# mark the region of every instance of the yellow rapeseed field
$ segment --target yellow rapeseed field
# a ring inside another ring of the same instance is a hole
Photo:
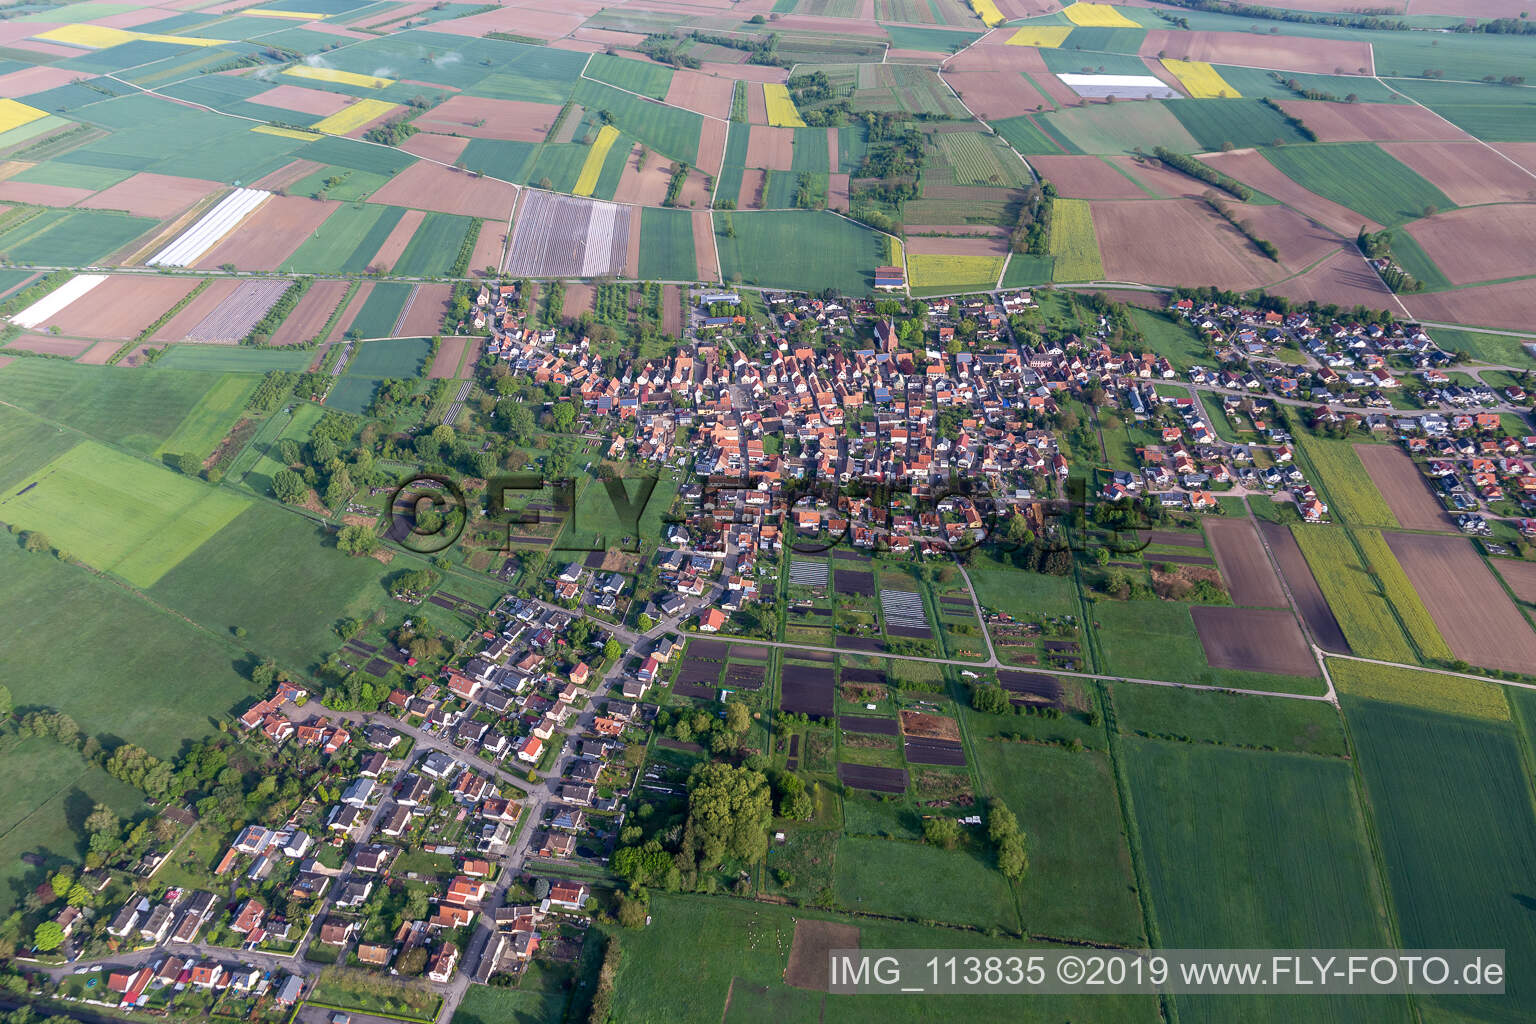
[[[805,122],[801,119],[785,85],[765,82],[763,89],[767,114],[770,125],[778,127],[806,127]]]
[[[224,40],[138,32],[87,24],[64,25],[39,34],[37,38],[65,44],[95,49],[104,49],[136,41],[157,42],[200,47],[227,45],[230,41]]]
[[[314,20],[323,19],[326,15],[318,13],[264,9],[246,9],[239,12],[241,15],[296,20]]]
[[[585,159],[573,192],[577,196],[591,196],[596,188],[606,158],[613,144],[619,137],[619,131],[610,125],[604,125],[600,130]]]
[[[395,83],[393,79],[301,64],[297,64],[283,73],[296,77],[336,84],[342,84],[379,90]]]
[[[986,25],[990,28],[1002,24],[1007,20],[992,0],[968,0],[970,6]]]
[[[315,141],[323,137],[317,133],[270,125],[262,125],[251,128],[253,132],[302,141]]]
[[[1119,27],[1138,28],[1138,24],[1125,16],[1108,4],[1085,2],[1076,2],[1067,6],[1063,12],[1074,24],[1087,27]]]
[[[1208,62],[1162,59],[1163,66],[1178,79],[1192,98],[1239,98],[1241,94],[1221,77],[1219,73]]]
[[[398,105],[387,101],[371,99],[361,99],[350,106],[317,122],[310,126],[311,131],[334,135],[345,135],[368,123],[397,109]]]
[[[13,99],[0,99],[0,133],[6,132],[46,116],[46,112],[27,105]]]
[[[1031,27],[1027,26],[1017,30],[1013,35],[1006,40],[1007,45],[1026,46],[1041,48],[1059,48],[1072,31],[1072,26],[1045,26]]]
[[[912,288],[993,288],[1002,272],[1004,261],[1002,257],[979,255],[916,254],[908,257]]]

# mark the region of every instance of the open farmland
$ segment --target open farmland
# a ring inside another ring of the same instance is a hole
[[[1106,274],[1101,261],[1099,243],[1095,234],[1094,216],[1090,205],[1086,200],[1054,199],[1052,203],[1052,216],[1049,245],[1050,255],[1055,259],[1053,281],[1085,281],[1102,279]]]
[[[1190,611],[1207,660],[1214,667],[1292,676],[1308,676],[1317,674],[1317,666],[1290,610],[1196,606]]]
[[[507,257],[506,272],[515,276],[552,277],[560,276],[592,277],[615,273],[622,267],[626,257],[632,208],[616,204],[539,192],[529,192],[517,216]]]
[[[254,375],[226,374],[204,395],[154,454],[191,454],[200,459],[206,458],[234,424],[235,420],[244,410],[258,383]]]
[[[1349,535],[1343,528],[1323,526],[1295,526],[1293,534],[1351,649],[1358,656],[1410,664],[1418,661],[1415,651],[1405,635],[1380,583],[1367,567]]]
[[[1354,451],[1375,487],[1379,490],[1399,525],[1408,530],[1425,531],[1443,531],[1453,529],[1454,525],[1447,511],[1430,489],[1421,471],[1408,455],[1395,446],[1372,444],[1356,444]]]
[[[1204,525],[1223,578],[1235,604],[1265,607],[1285,607],[1288,602],[1251,521],[1247,520],[1211,519]]]
[[[1300,451],[1316,470],[1331,513],[1344,522],[1353,525],[1377,525],[1394,527],[1400,525],[1362,465],[1354,447],[1348,442],[1303,434],[1298,437]]]
[[[1435,712],[1504,721],[1510,720],[1510,708],[1503,687],[1493,683],[1436,672],[1344,659],[1329,659],[1327,665],[1329,673],[1340,693],[1381,702],[1411,706]]]
[[[199,284],[196,278],[166,278],[123,275],[109,275],[98,285],[51,316],[34,325],[40,329],[71,337],[120,340],[125,341],[136,336],[156,321],[159,316],[187,296]]]
[[[1371,142],[1264,149],[1264,156],[1300,186],[1356,211],[1379,224],[1390,227],[1423,216],[1427,209],[1446,210],[1454,205],[1443,192]]]
[[[765,211],[761,212],[718,212],[714,215],[715,237],[720,253],[721,273],[727,281],[739,274],[742,282],[767,287],[818,289],[830,286],[852,293],[861,293],[869,288],[875,267],[886,263],[885,237],[866,227],[826,213],[810,211]],[[780,254],[798,250],[801,259],[785,261]]]
[[[185,341],[222,344],[234,344],[245,338],[290,287],[292,282],[282,279],[241,282],[233,292],[186,333]]]

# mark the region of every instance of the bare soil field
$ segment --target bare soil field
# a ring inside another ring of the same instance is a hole
[[[456,161],[471,141],[466,137],[458,137],[425,132],[421,132],[406,140],[400,148],[405,151],[424,158],[450,164]]]
[[[1413,223],[1405,228],[1454,284],[1464,284],[1503,279],[1536,273],[1536,204],[1503,204],[1446,211]]]
[[[109,210],[122,210],[132,214],[161,220],[176,216],[202,199],[227,187],[218,182],[143,172],[135,175],[94,195],[78,204],[82,208]]]
[[[276,270],[341,203],[294,196],[274,196],[265,202],[233,232],[202,257],[198,264],[199,268],[214,268],[229,262],[240,270]]]
[[[474,339],[462,336],[450,336],[442,338],[438,351],[434,358],[427,375],[429,379],[446,379],[454,377],[461,362],[466,344]]]
[[[1101,158],[1125,172],[1154,193],[1166,198],[1199,197],[1210,188],[1205,183],[1173,170],[1152,159],[1141,161],[1132,156],[1117,155]],[[1038,158],[1030,157],[1031,162]]]
[[[195,298],[152,336],[148,341],[155,345],[183,341],[191,330],[231,295],[239,285],[239,281],[233,278],[217,278]]]
[[[506,222],[498,220],[486,220],[481,222],[480,232],[468,268],[470,273],[483,273],[486,268],[492,268],[491,277],[495,274],[495,268],[500,266],[506,239]]]
[[[272,335],[270,343],[275,346],[288,346],[304,344],[319,334],[347,292],[349,282],[342,280],[317,280],[309,288],[286,319]]]
[[[729,123],[720,120],[706,119],[702,126],[699,144],[695,158],[692,162],[695,167],[710,175],[719,174],[723,161]],[[832,166],[836,166],[835,155],[832,159]]]
[[[693,168],[685,178],[676,203],[679,207],[697,209],[710,209],[711,202],[709,176],[699,168]]]
[[[855,925],[823,920],[796,919],[793,941],[783,979],[788,986],[823,992],[830,990],[830,952],[839,949],[857,949],[860,945],[860,929]]]
[[[399,259],[425,216],[421,210],[406,210],[367,266],[388,273]]]
[[[692,214],[692,228],[698,273],[698,280],[706,282],[718,282],[721,278],[715,246],[711,214],[707,211],[697,211]]]
[[[0,76],[0,97],[9,98],[21,97],[67,85],[81,76],[77,69],[37,65]]]
[[[6,350],[19,350],[48,355],[58,355],[73,358],[78,357],[93,347],[94,343],[90,341],[34,334],[23,334],[6,345]]]
[[[169,277],[138,275],[110,275],[86,296],[71,303],[57,314],[38,326],[43,329],[54,329],[66,336],[124,341],[134,338],[195,288],[199,280],[189,277]]]
[[[233,292],[201,321],[187,332],[186,341],[210,344],[235,344],[247,336],[286,291],[292,282],[285,279],[242,280]]]
[[[788,69],[770,66],[703,61],[697,70],[709,74],[758,83],[784,83],[788,77]],[[766,123],[766,110],[760,90],[753,90],[748,88],[749,111],[752,103],[752,93],[757,92],[757,108],[763,115],[761,122],[754,120],[753,123]]]
[[[1047,99],[1017,72],[981,70],[967,71],[948,70],[941,76],[960,97],[967,107],[980,117],[987,119],[1004,118],[1049,107]]]
[[[1027,157],[1028,162],[1045,178],[1055,184],[1060,195],[1069,198],[1100,199],[1149,199],[1147,193],[1113,165],[1096,156],[1060,155],[1036,155]]]
[[[447,313],[453,285],[445,283],[429,283],[418,286],[394,333],[402,337],[429,337],[440,334],[443,320]]]
[[[1536,142],[1515,142],[1513,143],[1494,143],[1494,148],[1517,163],[1526,170],[1536,173]]]
[[[787,171],[792,169],[794,129],[772,127],[753,124],[750,134],[746,162],[748,167]]]
[[[318,162],[306,160],[296,160],[271,172],[252,184],[251,188],[258,188],[274,192],[283,190],[325,166]]]
[[[1348,654],[1353,652],[1290,530],[1284,525],[1261,520],[1257,525],[1271,551],[1294,601],[1296,607],[1316,643],[1327,651]]]
[[[948,236],[924,237],[908,235],[905,240],[906,252],[911,255],[1005,256],[1009,250],[1007,236],[1000,232],[989,237],[983,236],[958,237]]]
[[[1220,571],[1235,604],[1240,605],[1279,608],[1289,607],[1282,588],[1252,522],[1246,519],[1208,519],[1204,525]]]
[[[499,219],[504,221],[510,217],[517,194],[515,186],[496,180],[472,175],[462,170],[421,161],[414,164],[397,175],[370,197],[372,202],[461,215]]]
[[[249,102],[256,104],[324,117],[338,112],[348,106],[352,99],[344,94],[301,86],[284,84],[279,85],[251,97]]]
[[[1232,207],[1236,215],[1248,224],[1258,236],[1273,243],[1279,251],[1279,262],[1286,269],[1275,273],[1299,272],[1338,248],[1338,240],[1332,232],[1296,211],[1281,205],[1245,205]]]
[[[845,212],[850,208],[851,200],[851,180],[849,174],[833,174],[829,176],[828,191],[828,209]]]
[[[1092,205],[1094,225],[1108,280],[1176,284],[1196,279],[1224,288],[1247,290],[1284,275],[1283,269],[1254,250],[1251,244],[1235,229],[1198,202],[1190,200],[1151,200],[1143,201],[1094,201]],[[1148,245],[1149,238],[1179,238],[1180,245],[1169,247]]]
[[[1351,243],[1340,243],[1339,251],[1315,268],[1303,275],[1269,286],[1268,292],[1303,302],[1335,303],[1347,307],[1363,305],[1370,309],[1395,308],[1394,298],[1375,273],[1364,261]]]
[[[669,187],[671,175],[671,162],[654,153],[649,153],[643,167],[639,163],[640,147],[636,146],[631,150],[614,197],[614,201],[642,205],[659,206],[665,198]]]
[[[1475,665],[1518,672],[1529,672],[1536,663],[1536,634],[1474,549],[1471,541],[1461,537],[1387,532],[1383,535],[1456,657]]]
[[[1443,15],[1461,18],[1519,18],[1530,9],[1522,0],[1407,0],[1407,13],[1418,15]]]
[[[94,344],[75,361],[87,365],[106,365],[110,358],[121,346],[114,342],[106,341]]]
[[[1291,610],[1196,606],[1190,610],[1208,662],[1214,667],[1292,676],[1316,676],[1318,667]]]
[[[767,172],[757,169],[749,168],[744,171],[737,202],[738,208],[745,210],[762,208]]]
[[[1053,74],[1036,48],[1005,45],[993,48],[1001,53],[998,59],[998,70],[1028,73],[1032,81],[1058,105],[1065,107],[1083,105],[1086,101]]]
[[[338,340],[342,338],[350,327],[368,299],[374,287],[374,281],[365,281],[360,284],[351,301],[338,317],[329,335],[330,338]],[[317,352],[316,365],[321,353]],[[325,346],[321,346],[322,353]]]
[[[623,272],[625,277],[639,277],[639,262],[641,255],[642,233],[642,216],[631,216],[630,225]]]
[[[543,141],[560,110],[560,105],[494,99],[457,95],[416,118],[412,123],[424,131],[432,131],[478,138],[534,142]]]
[[[9,181],[0,181],[0,202],[11,203],[24,203],[60,207],[67,207],[88,198],[95,193],[90,189],[46,184]]]
[[[956,719],[943,716],[907,710],[902,710],[900,714],[901,730],[904,736],[938,739],[959,742],[960,738],[958,723]]]
[[[667,104],[680,107],[716,118],[725,119],[730,116],[734,89],[734,83],[730,80],[686,70],[676,70],[673,76],[665,98]]]
[[[1455,526],[1449,514],[1434,496],[1420,470],[1408,455],[1395,446],[1376,444],[1354,444],[1354,451],[1400,525],[1406,530],[1440,531],[1455,531]]]
[[[1515,281],[1501,284],[1439,292],[1402,296],[1404,303],[1415,317],[1432,321],[1464,323],[1470,325],[1526,331],[1536,322],[1536,290],[1529,281]]]
[[[681,337],[682,329],[681,289],[676,285],[663,285],[662,306],[662,330],[667,334],[674,337]]]
[[[1277,35],[1202,31],[1192,32],[1155,29],[1148,32],[1140,48],[1141,55],[1154,58],[1161,52],[1173,58],[1222,64],[1321,74],[1344,74],[1369,73],[1372,63],[1370,45],[1365,42]]]
[[[1353,240],[1362,225],[1377,231],[1380,225],[1366,219],[1359,214],[1299,186],[1254,149],[1244,149],[1201,157],[1203,162],[1241,181],[1289,206],[1349,240]]]
[[[754,88],[749,84],[746,88],[746,93],[748,112],[748,119],[751,125],[766,125],[768,121],[765,97],[761,88]]]
[[[1355,141],[1466,141],[1469,136],[1428,109],[1412,105],[1281,100],[1279,105],[1290,114],[1299,117],[1316,133],[1320,142]]]
[[[595,45],[600,48],[615,47],[633,49],[641,44],[646,37],[641,34],[583,26],[573,32],[568,41]]]
[[[1493,562],[1500,574],[1518,599],[1532,605],[1536,605],[1536,562],[1507,559],[1497,559]]]
[[[1527,172],[1498,153],[1478,142],[1448,142],[1392,143],[1383,143],[1383,149],[1441,189],[1452,201],[1461,206],[1489,203],[1536,200],[1536,174]]]
[[[586,313],[590,313],[594,307],[596,289],[594,285],[582,282],[570,282],[566,285],[562,309],[562,316],[574,318]]]

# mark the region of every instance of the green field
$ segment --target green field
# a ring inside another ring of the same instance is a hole
[[[1017,116],[992,122],[992,127],[1017,151],[1027,156],[1032,155],[1061,154],[1063,150],[1043,132],[1029,116]]]
[[[0,252],[11,261],[49,266],[90,266],[128,244],[156,224],[151,219],[106,212],[49,209],[0,235]]]
[[[461,154],[457,162],[459,166],[509,182],[525,182],[531,159],[540,147],[538,143],[504,140],[472,139]]]
[[[281,267],[287,272],[359,273],[369,267],[378,251],[405,212],[402,208],[363,203],[353,203],[337,208],[313,234],[302,243]]]
[[[378,379],[349,375],[337,381],[325,399],[326,407],[358,415],[362,415],[371,403],[378,389]]]
[[[822,127],[793,128],[794,135],[792,146],[792,173],[808,172],[825,174],[831,171],[827,129]]]
[[[1051,575],[1019,569],[994,557],[988,552],[978,550],[972,553],[967,572],[976,595],[985,610],[1003,612],[1023,621],[1038,621],[1042,616],[1079,615],[1080,611],[1076,587],[1071,578]]]
[[[623,545],[628,551],[638,542],[653,541],[661,535],[663,517],[670,508],[678,487],[677,479],[670,475],[650,473],[643,469],[620,475],[626,492],[632,502],[640,502],[642,481],[631,477],[655,477],[654,488],[640,511],[638,524],[628,525],[621,519],[603,483],[590,480],[577,493],[572,514],[566,521],[559,539],[557,550],[585,551]]]
[[[1464,353],[1473,360],[1504,365],[1536,368],[1536,357],[1525,347],[1526,339],[1497,334],[1439,328],[1434,328],[1433,337],[1437,345],[1448,350]]]
[[[1128,739],[1122,742],[1145,875],[1162,944],[1171,948],[1378,948],[1392,945],[1380,883],[1371,855],[1350,764],[1340,760]],[[1207,1021],[1293,1021],[1298,1007],[1290,1001],[1249,997],[1197,998],[1177,997],[1181,1019]],[[1315,997],[1308,1000],[1308,1019],[1406,1021],[1406,1005],[1378,998]]]
[[[1330,509],[1330,514],[1339,521],[1352,525],[1397,527],[1397,520],[1365,470],[1349,441],[1319,437],[1303,432],[1297,432],[1296,439],[1301,453],[1317,472],[1313,482],[1319,486]]]
[[[1193,152],[1203,148],[1165,104],[1153,102],[1091,104],[1037,116],[1039,123],[1062,136],[1084,153],[1099,154],[1129,153],[1140,147],[1149,150],[1159,145],[1184,152]],[[1175,101],[1173,107],[1187,103],[1216,101]]]
[[[6,492],[31,480],[35,470],[65,453],[79,441],[78,435],[49,427],[28,413],[0,405],[0,492]]]
[[[1392,86],[1433,110],[1465,131],[1481,139],[1494,142],[1536,141],[1536,100],[1530,95],[1531,90],[1492,84],[1472,84],[1414,79],[1393,81]]]
[[[408,277],[433,277],[447,274],[458,257],[462,243],[470,227],[474,222],[474,218],[429,211],[414,232],[406,248],[392,269],[394,275]]]
[[[1212,65],[1218,74],[1245,98],[1258,98],[1267,97],[1282,101],[1297,101],[1304,98],[1285,84],[1294,81],[1301,89],[1328,93],[1342,100],[1354,95],[1356,103],[1401,103],[1405,101],[1379,80],[1356,75],[1328,75],[1291,72],[1272,72],[1267,70],[1226,65]]]
[[[1411,277],[1420,282],[1429,290],[1445,289],[1451,286],[1450,281],[1407,229],[1400,229],[1392,233],[1391,242],[1392,257]]]
[[[936,27],[920,27],[913,25],[882,25],[890,38],[892,47],[898,49],[926,50],[930,52],[949,53],[957,52],[980,38],[980,33],[945,29]]]
[[[1326,702],[1262,697],[1219,691],[1202,691],[1125,683],[1112,687],[1117,724],[1122,734],[1264,749],[1291,751],[1341,757],[1347,754],[1343,725],[1336,709]]]
[[[1536,919],[1527,903],[1528,881],[1536,867],[1536,824],[1529,785],[1531,774],[1512,727],[1344,697],[1344,709],[1356,747],[1404,948],[1454,948],[1493,942],[1505,950],[1510,964],[1536,960]],[[1529,1020],[1536,1012],[1536,981],[1514,972],[1502,997],[1419,999],[1446,1013],[1497,1021]]]
[[[1000,797],[1018,817],[1029,855],[1029,870],[1019,886],[1024,927],[1029,933],[1133,946],[1144,943],[1142,913],[1134,892],[1134,877],[1121,819],[1113,772],[1105,755],[1090,751],[1074,753],[1060,747],[1000,741],[971,743],[986,795]]]
[[[649,101],[589,79],[582,79],[573,93],[574,100],[590,110],[606,112],[614,126],[657,152],[672,159],[694,163],[698,158],[698,147],[703,121],[702,116],[694,112]]]
[[[874,268],[887,262],[886,236],[830,213],[815,211],[715,212],[714,226],[724,280],[763,287],[818,291],[831,287],[849,295],[864,295],[872,289]],[[796,260],[784,260],[783,253],[796,252]]]
[[[0,369],[0,391],[5,401],[62,426],[149,455],[169,437],[220,378],[219,374],[164,371],[147,374],[130,374],[109,366],[85,366],[44,359],[19,359]]]
[[[845,837],[839,844],[836,860],[836,892],[839,903],[853,911],[944,922],[981,928],[998,927],[1016,932],[1020,917],[1007,881],[997,870],[980,830],[975,831],[970,847],[949,851],[923,843],[863,837]],[[936,901],[933,884],[943,879],[944,897]]]
[[[347,368],[347,376],[357,376],[374,378],[409,378],[419,376],[431,347],[431,340],[423,338],[399,338],[362,343],[358,345]]]
[[[247,500],[91,441],[84,441],[28,476],[28,482],[0,497],[0,520],[27,530],[42,531],[56,547],[97,568],[114,573],[138,587],[150,586],[245,509]]]
[[[698,275],[691,223],[691,212],[647,207],[641,210],[641,243],[638,275],[644,280],[694,280]]]
[[[194,454],[200,459],[208,457],[222,438],[226,435],[246,406],[259,381],[254,375],[226,374],[203,396],[173,433],[161,444],[154,454]]]
[[[935,134],[934,141],[944,161],[950,169],[956,184],[1016,187],[1026,183],[1029,179],[1028,171],[1020,160],[993,137],[979,132],[945,132]]]
[[[1105,274],[1094,229],[1091,206],[1087,200],[1053,199],[1049,249],[1054,260],[1053,279],[1057,281],[1090,281],[1103,279]]]
[[[1041,256],[1013,253],[1009,258],[1002,282],[1004,288],[1027,287],[1051,283],[1054,271],[1054,259],[1048,256]]]
[[[1344,143],[1265,149],[1264,154],[1281,172],[1303,187],[1358,212],[1382,225],[1391,227],[1423,216],[1428,208],[1444,211],[1455,205],[1436,187],[1373,143]]]
[[[1440,673],[1338,658],[1327,660],[1329,673],[1340,693],[1387,703],[1407,705],[1431,711],[1502,721],[1510,720],[1510,707],[1503,688],[1497,684]]]
[[[1307,141],[1280,113],[1256,99],[1217,99],[1208,99],[1167,101],[1166,106],[1195,140],[1199,151],[1211,151],[1233,147],[1269,147],[1278,142],[1287,147]]]
[[[272,349],[259,349],[247,346],[195,344],[172,345],[152,366],[151,373],[163,370],[262,373],[272,370],[302,371],[315,359],[315,352],[295,347]]]
[[[593,55],[584,72],[585,76],[630,92],[661,100],[665,99],[673,74],[670,68],[647,62],[599,53]]]
[[[395,324],[413,290],[413,285],[402,282],[380,282],[375,285],[352,323],[350,330],[357,337],[364,339],[386,338],[393,334]]]
[[[1130,313],[1133,324],[1143,335],[1146,346],[1156,353],[1167,358],[1177,371],[1185,371],[1193,366],[1211,362],[1211,357],[1205,343],[1185,321],[1160,312],[1131,307]]]
[[[1006,938],[982,937],[977,932],[882,920],[841,918],[815,909],[703,896],[680,896],[656,892],[651,899],[652,924],[639,931],[615,931],[622,948],[612,1018],[634,1024],[772,1024],[824,1020],[841,1024],[930,1024],[935,1020],[962,1020],[985,1024],[1059,1024],[1063,1021],[1113,1021],[1117,1024],[1153,1024],[1160,1019],[1155,996],[1032,996],[1027,999],[1000,999],[995,996],[835,996],[786,986],[783,979],[797,920],[837,920],[858,926],[862,948],[997,948],[1013,944]],[[948,892],[949,880],[936,876],[927,885]]]
[[[1354,654],[1399,663],[1413,663],[1418,660],[1413,649],[1398,623],[1379,583],[1365,565],[1345,530],[1341,527],[1312,525],[1294,525],[1292,531]]]

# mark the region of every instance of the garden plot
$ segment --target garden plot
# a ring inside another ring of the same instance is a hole
[[[780,706],[783,711],[794,714],[805,714],[822,718],[832,718],[834,713],[835,676],[832,668],[786,664],[783,668]]]
[[[839,763],[837,771],[839,781],[845,785],[853,788],[876,792],[893,793],[905,793],[908,782],[908,775],[904,769],[889,768],[843,763]]]
[[[875,593],[873,573],[855,570],[840,569],[837,574],[835,592],[842,595],[872,597]]]
[[[729,688],[749,690],[755,691],[761,689],[766,679],[766,665],[733,664],[728,665],[724,681],[725,685]]]
[[[1000,670],[997,674],[998,682],[1008,694],[1011,701],[1016,703],[1062,705],[1063,686],[1056,677],[1040,673]]]
[[[882,610],[886,623],[886,632],[892,635],[908,637],[930,637],[932,633],[920,595],[912,592],[882,589],[880,595]]]
[[[829,579],[829,563],[825,562],[792,559],[790,569],[790,580],[793,585],[823,588],[827,586]]]
[[[595,277],[618,273],[626,260],[632,208],[618,204],[540,192],[530,192],[516,221],[505,269],[506,273],[516,276],[543,277]]]
[[[839,721],[840,727],[846,731],[864,734],[885,735],[894,736],[899,733],[899,725],[895,719],[863,716],[840,716]]]
[[[186,334],[185,341],[215,344],[236,344],[248,335],[293,283],[285,279],[248,281],[242,282],[234,292]]]

